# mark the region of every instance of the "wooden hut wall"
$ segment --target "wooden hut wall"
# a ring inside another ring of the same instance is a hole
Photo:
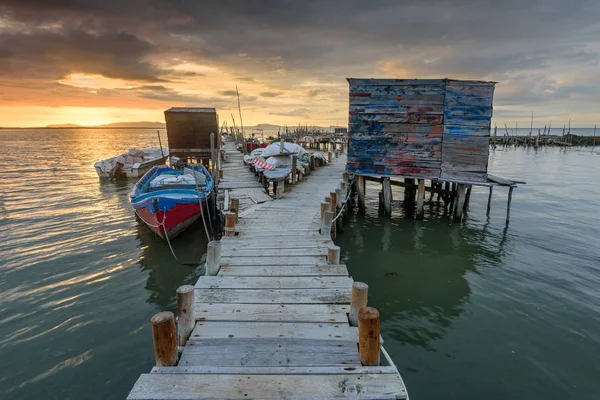
[[[349,79],[350,85],[349,130],[350,141],[348,157],[348,169],[359,174],[390,176],[397,175],[424,178],[438,178],[441,165],[441,145],[443,129],[444,81],[440,80]]]
[[[493,83],[439,80],[348,79],[350,85],[348,170],[362,175],[397,176],[431,179],[441,178],[454,179],[485,179],[493,87]]]
[[[492,112],[492,104],[494,88],[494,83],[483,82],[447,80],[446,85],[446,90],[444,108],[444,131],[442,147],[442,164],[440,178],[470,181],[485,181],[487,172],[489,149],[489,141]]]
[[[210,157],[210,134],[214,132],[216,141],[219,135],[218,122],[216,110],[212,109],[201,109],[201,111],[194,111],[194,109],[171,109],[164,112],[165,116],[169,148],[172,155]]]

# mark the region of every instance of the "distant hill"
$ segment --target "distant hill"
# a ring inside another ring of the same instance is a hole
[[[47,125],[46,128],[149,128],[156,129],[165,128],[165,123],[160,122],[142,121],[140,122],[122,122],[91,126],[85,126],[74,124],[69,123],[63,124],[55,124]]]

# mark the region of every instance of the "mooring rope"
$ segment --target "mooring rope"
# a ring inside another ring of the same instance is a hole
[[[341,208],[340,207],[340,211],[332,221],[332,223],[336,221],[340,216],[343,212],[345,208],[348,201],[348,196],[351,190],[350,191],[351,185],[351,181],[349,181],[347,185],[347,190],[345,196],[345,200]]]

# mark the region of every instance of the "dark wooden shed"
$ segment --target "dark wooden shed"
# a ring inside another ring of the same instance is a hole
[[[393,176],[427,179],[477,182],[486,180],[493,94],[495,82],[467,81],[444,79],[350,79],[349,102],[349,137],[348,170],[360,175]]]
[[[164,112],[165,116],[169,149],[171,155],[187,157],[195,157],[207,159],[211,157],[211,151],[210,134],[214,132],[215,138],[215,144],[217,144],[219,139],[218,116],[215,108],[180,108],[174,107]]]

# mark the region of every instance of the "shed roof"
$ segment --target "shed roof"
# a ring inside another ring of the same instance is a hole
[[[214,108],[210,108],[190,107],[173,107],[169,109],[164,112],[193,112],[197,113],[201,112],[210,113],[216,113],[216,109]]]
[[[473,85],[493,85],[497,83],[492,81],[464,80],[458,80],[445,78],[435,79],[388,79],[366,78],[346,78],[350,84],[361,85],[374,85],[397,86],[424,85],[440,85],[443,83],[455,83]]]

